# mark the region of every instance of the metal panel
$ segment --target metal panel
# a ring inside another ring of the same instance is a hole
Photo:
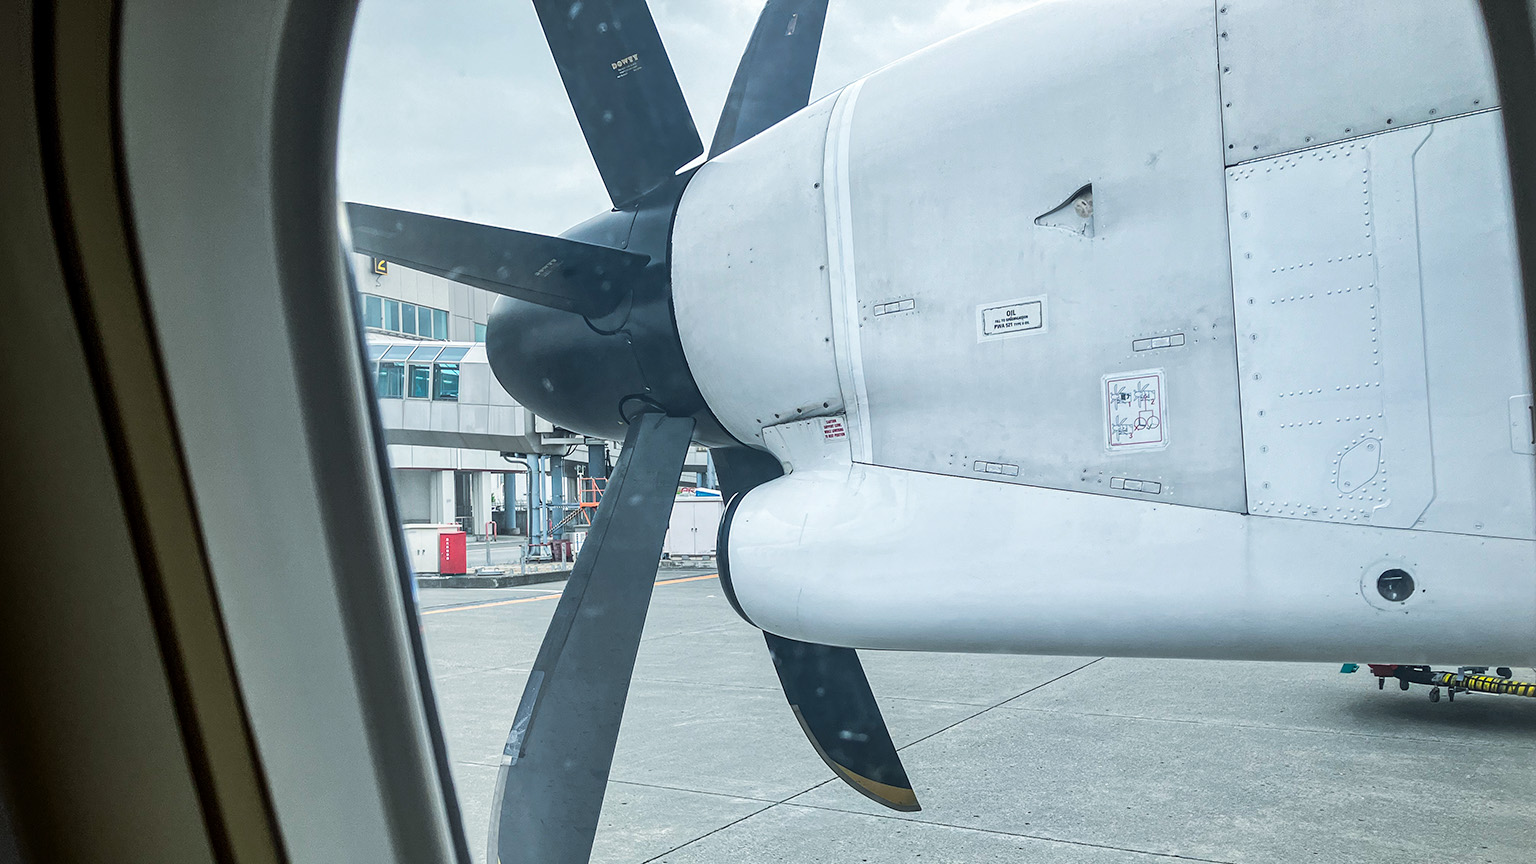
[[[461,430],[459,419],[459,404],[452,402],[430,401],[430,424],[429,428],[435,431],[445,431],[456,432]]]
[[[392,473],[396,505],[402,522],[425,522],[431,519],[431,475],[428,471],[395,469]]]
[[[487,392],[489,404],[508,407],[517,406],[518,404],[492,376],[492,380],[488,382],[487,388]]]
[[[1228,164],[1492,107],[1499,103],[1486,41],[1475,0],[1221,0],[1218,11],[1222,114]]]
[[[836,100],[828,99],[815,104],[702,166],[687,186],[675,219],[672,256],[675,313],[682,345],[702,395],[722,425],[743,442],[761,439],[761,428],[789,418],[842,411],[832,340],[833,312],[828,296],[827,237],[824,218],[823,161],[828,119]]]
[[[1518,263],[1513,235],[1513,211],[1500,111],[1432,125],[1433,133],[1415,155],[1414,187],[1416,196],[1436,496],[1421,520],[1421,528],[1524,538],[1536,537],[1536,477],[1528,407],[1531,390]],[[1511,439],[1509,409],[1512,399],[1524,409],[1514,414],[1523,435]]]
[[[500,390],[499,385],[492,385],[492,376],[488,365],[466,361],[460,362],[460,400],[467,403],[484,403],[489,404],[492,390]]]
[[[1243,428],[1251,513],[1411,528],[1428,505],[1433,489],[1416,242],[1413,235],[1412,153],[1430,132],[1420,127],[1248,164],[1227,171],[1244,420]]]
[[[514,413],[517,409],[513,408],[493,405],[490,409],[489,424],[489,433],[499,435],[510,435],[517,434]]]
[[[381,420],[385,428],[398,428],[403,425],[404,409],[402,404],[404,400],[396,398],[376,400],[379,407]]]
[[[430,305],[439,310],[449,310],[453,304],[453,293],[455,288],[459,287],[457,283],[440,277],[430,276],[430,295]],[[440,335],[436,337],[440,339],[444,337]]]
[[[1245,452],[1252,514],[1531,538],[1533,527],[1531,459],[1509,445],[1509,398],[1529,391],[1510,229],[1509,202],[1497,113],[1464,117],[1245,164],[1228,170]]]
[[[1043,4],[991,27],[961,35],[867,78],[851,121],[852,248],[856,256],[856,313],[875,464],[991,480],[1238,511],[1245,507],[1216,63],[1215,7],[1210,2]],[[1159,382],[1167,410],[1161,437],[1145,446],[1110,447],[1108,376],[1135,372]]]
[[[432,428],[430,421],[431,417],[430,402],[422,399],[402,399],[402,428],[423,430]]]
[[[459,405],[459,418],[461,431],[472,434],[489,434],[489,406],[484,404],[470,404]]]

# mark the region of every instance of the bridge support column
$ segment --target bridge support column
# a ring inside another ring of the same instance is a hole
[[[528,473],[528,542],[535,545],[547,542],[547,514],[544,504],[544,456],[531,455],[527,456]]]

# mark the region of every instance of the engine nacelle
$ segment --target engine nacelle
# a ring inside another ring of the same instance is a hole
[[[1342,657],[1396,657],[1412,663],[1455,663],[1459,657],[1510,657],[1532,663],[1536,605],[1527,576],[1536,565],[1530,541],[1245,515],[1212,509],[1181,507],[853,463],[840,418],[820,418],[768,428],[765,434],[774,452],[793,461],[793,472],[738,499],[729,515],[725,577],[744,616],[756,626],[797,640],[879,649],[1234,659],[1336,660]]]
[[[731,434],[776,453],[789,475],[752,491],[735,506],[725,546],[735,595],[754,624],[797,639],[863,647],[1288,659],[1388,658],[1427,662],[1536,654],[1536,447],[1507,161],[1491,65],[1474,3],[1286,4],[1108,2],[1041,5],[880,70],[701,167],[684,194],[673,231],[673,300],[684,349],[705,400]]]

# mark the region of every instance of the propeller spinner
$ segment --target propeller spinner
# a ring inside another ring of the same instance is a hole
[[[533,0],[542,28],[614,208],[556,238],[359,204],[347,204],[355,250],[500,294],[486,330],[489,361],[500,382],[521,404],[564,428],[625,443],[589,535],[556,610],[511,727],[498,779],[487,860],[555,862],[588,860],[677,479],[691,440],[712,447],[725,496],[732,499],[783,473],[776,459],[733,439],[710,412],[687,365],[673,315],[670,270],[671,223],[691,172],[677,173],[704,150],[645,0]],[[860,793],[900,811],[919,807],[854,650],[794,641],[765,632],[768,648],[796,719],[828,766]],[[808,104],[828,0],[768,0],[739,65],[709,153],[713,159]]]

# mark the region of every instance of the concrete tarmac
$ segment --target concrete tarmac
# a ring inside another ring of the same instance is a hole
[[[524,560],[526,538],[518,534],[489,541],[467,541],[466,546],[466,562],[471,571],[481,566],[501,566],[514,565]]]
[[[885,810],[835,780],[802,735],[781,693],[760,634],[733,615],[710,571],[668,571],[658,576],[593,854],[596,862],[775,862],[1051,862],[1055,864],[1155,864],[1159,862],[1474,862],[1520,864],[1536,860],[1536,700],[1477,694],[1431,704],[1425,688],[1378,690],[1369,672],[1341,675],[1337,665],[1245,663],[861,652],[862,660],[924,810],[908,815]],[[424,628],[470,848],[483,861],[499,756],[526,677],[563,583],[514,589],[420,591]]]

